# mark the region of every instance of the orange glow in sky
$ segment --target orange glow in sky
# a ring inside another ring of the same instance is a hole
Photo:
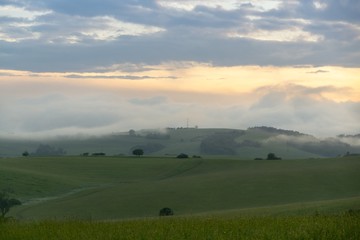
[[[34,73],[22,71],[1,70],[0,81],[4,84],[21,84],[27,82],[42,82],[45,84],[52,84],[57,83],[71,86],[76,89],[86,89],[90,87],[110,89],[108,91],[120,90],[124,91],[178,93],[186,93],[187,96],[199,94],[211,94],[227,96],[250,93],[258,88],[265,86],[278,86],[292,84],[313,88],[324,87],[333,87],[337,91],[328,91],[323,93],[323,97],[329,98],[334,101],[360,101],[360,69],[328,66],[315,68],[313,67],[270,67],[249,66],[217,67],[206,64],[191,64],[180,67],[175,67],[170,64],[165,64],[157,66],[149,66],[150,71],[132,73],[116,72],[94,73]]]

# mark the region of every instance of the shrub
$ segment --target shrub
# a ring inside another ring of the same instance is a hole
[[[27,157],[30,155],[28,151],[24,151],[22,154],[22,156]]]
[[[106,156],[106,154],[101,152],[96,152],[98,153],[92,153],[92,156]]]
[[[281,158],[276,156],[274,153],[269,153],[267,156],[267,160],[281,160]]]
[[[5,219],[5,215],[9,212],[10,208],[15,207],[13,206],[21,205],[21,203],[18,199],[10,198],[7,193],[7,192],[4,191],[0,193],[0,219]]]
[[[183,153],[179,154],[177,157],[177,158],[186,159],[184,158],[189,158],[189,156],[187,154]]]
[[[132,152],[132,154],[138,156],[142,156],[144,153],[143,149],[134,149]]]
[[[159,211],[159,216],[170,216],[174,215],[174,213],[172,209],[167,207],[163,208]]]

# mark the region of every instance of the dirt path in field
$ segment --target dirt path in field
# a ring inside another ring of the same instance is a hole
[[[93,189],[102,188],[110,185],[108,184],[103,184],[103,185],[87,187],[83,187],[74,189],[69,191],[65,193],[47,197],[35,198],[33,198],[23,202],[22,204],[23,206],[27,206],[39,204],[44,202],[59,199],[64,198],[84,191]]]

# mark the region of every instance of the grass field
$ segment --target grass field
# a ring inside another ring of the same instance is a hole
[[[0,189],[9,188],[14,189],[14,196],[20,199],[24,204],[11,210],[10,214],[18,219],[66,219],[71,218],[100,220],[156,217],[162,207],[171,207],[177,216],[202,215],[249,215],[253,216],[266,215],[299,215],[319,213],[337,213],[352,209],[360,209],[360,159],[355,157],[326,159],[263,161],[229,159],[187,159],[144,157],[72,157],[34,158],[16,158],[0,159]]]
[[[106,239],[277,239],[360,239],[360,169],[360,157],[346,157],[342,158],[270,161],[241,160],[233,158],[183,159],[155,157],[31,157],[29,158],[0,158],[0,189],[12,189],[14,196],[23,202],[22,206],[11,209],[10,214],[15,220],[0,222],[0,239],[65,239]],[[162,207],[172,207],[176,216],[159,218],[158,213]],[[355,210],[353,214],[348,213],[350,209]]]
[[[64,221],[51,221],[29,222],[22,223],[14,222],[0,223],[0,239],[5,239],[20,240],[25,239],[48,240],[58,239],[65,240],[70,239],[88,240],[125,239],[155,239],[160,240],[175,239],[222,239],[226,240],[233,239],[272,239],[277,240],[300,239],[304,240],[311,239],[338,240],[338,239],[355,240],[360,239],[360,215],[348,215],[347,214],[334,216],[303,216],[271,217],[250,217],[224,218],[200,217],[182,218],[176,217],[157,219],[147,219],[107,222],[70,220]]]

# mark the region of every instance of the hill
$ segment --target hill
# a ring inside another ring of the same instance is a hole
[[[354,141],[349,137],[339,136],[335,138],[319,139],[313,136],[290,130],[286,130],[269,127],[253,127],[246,130],[229,129],[170,128],[162,130],[144,130],[136,131],[132,130],[125,133],[117,133],[99,136],[65,136],[53,138],[35,139],[18,139],[0,138],[0,157],[4,157],[19,156],[26,151],[34,156],[44,156],[75,155],[100,153],[112,156],[117,155],[131,155],[132,150],[136,148],[142,148],[147,156],[173,156],[183,153],[191,155],[211,156],[209,155],[238,156],[243,159],[256,158],[265,158],[268,153],[272,152],[283,158],[290,159],[306,158],[329,157],[334,157],[348,153],[360,153],[360,142]]]
[[[0,189],[10,188],[14,191],[13,195],[25,204],[12,210],[11,214],[19,219],[64,218],[99,219],[112,219],[142,217],[156,217],[160,208],[171,207],[177,215],[212,214],[238,215],[243,214],[272,214],[293,213],[302,214],[306,213],[343,211],[360,208],[360,179],[359,175],[360,165],[360,157],[348,157],[329,159],[323,159],[268,161],[240,160],[231,158],[187,159],[179,159],[172,157],[32,157],[28,158],[16,158],[0,159]]]

